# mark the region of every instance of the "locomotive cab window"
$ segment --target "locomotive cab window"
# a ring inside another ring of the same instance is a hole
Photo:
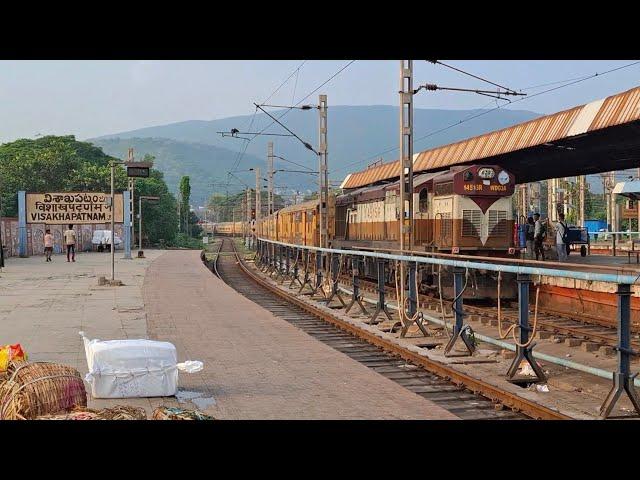
[[[428,191],[426,187],[419,192],[419,212],[422,213],[427,213],[428,209]]]

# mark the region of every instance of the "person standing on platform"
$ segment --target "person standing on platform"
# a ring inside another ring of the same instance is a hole
[[[535,212],[534,217],[534,245],[535,259],[537,260],[541,259],[543,261],[545,260],[544,255],[544,251],[542,243],[544,238],[546,235],[546,229],[540,218],[540,214]]]
[[[46,262],[51,262],[51,255],[52,255],[54,239],[52,234],[51,233],[50,229],[46,229],[44,237],[44,251],[46,259]]]
[[[68,229],[64,231],[64,236],[67,252],[67,262],[71,261],[75,262],[75,254],[76,234],[73,229],[73,225],[70,224]]]
[[[527,256],[530,260],[535,258],[534,246],[535,230],[535,223],[533,217],[529,216],[527,220],[526,228],[525,232]]]
[[[568,257],[567,252],[567,248],[566,244],[568,231],[565,221],[564,223],[565,217],[563,213],[559,213],[558,216],[559,220],[556,224],[556,248],[558,256],[558,261],[562,262],[566,261]]]

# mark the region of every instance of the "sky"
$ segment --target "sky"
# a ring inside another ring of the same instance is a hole
[[[289,77],[282,87],[270,98],[269,103],[288,105],[299,101],[349,62],[344,60],[236,61],[52,61],[0,61],[0,143],[47,134],[63,135],[72,134],[81,139],[146,127],[189,120],[208,120],[254,113],[253,102],[263,102]],[[557,85],[528,89],[539,85],[583,77],[625,65],[634,61],[483,61],[441,60],[446,63],[515,90],[523,89],[531,95]],[[308,99],[317,103],[317,93],[327,93],[329,106],[334,105],[398,105],[399,61],[356,61]],[[640,85],[640,63],[630,67],[515,103],[504,108],[522,109],[547,114],[602,98]],[[415,98],[415,108],[469,109],[496,106],[495,100],[472,93],[430,92],[421,91]],[[494,87],[439,65],[418,60],[414,62],[415,84],[434,83],[441,86],[490,89]]]

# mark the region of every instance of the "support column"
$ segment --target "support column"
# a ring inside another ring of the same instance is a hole
[[[267,178],[268,182],[268,206],[267,215],[271,215],[274,209],[273,206],[273,152],[273,142],[268,142],[268,153],[267,164],[268,174]]]
[[[475,346],[470,336],[472,332],[471,327],[463,325],[464,316],[462,295],[464,291],[464,286],[465,269],[458,267],[453,267],[454,281],[454,289],[455,295],[453,303],[453,309],[455,316],[455,322],[451,337],[445,348],[444,352],[445,356],[452,356],[450,353],[458,338],[461,338],[467,350],[463,355],[471,355],[475,350]]]
[[[376,310],[373,315],[369,323],[374,324],[380,322],[376,322],[376,318],[380,313],[384,313],[387,318],[390,322],[393,322],[393,319],[386,305],[385,300],[386,291],[385,288],[385,270],[386,260],[378,258],[377,261],[377,279],[378,301],[376,306]]]
[[[124,216],[123,234],[124,250],[124,259],[132,259],[131,252],[131,223],[130,200],[130,192],[127,190],[123,192]]]
[[[586,177],[583,175],[578,177],[579,187],[579,225],[584,228],[585,222],[585,189]]]
[[[360,258],[356,257],[352,257],[352,291],[353,289],[352,298],[350,304],[346,307],[345,313],[349,313],[354,304],[358,304],[363,314],[368,315],[368,313],[362,302],[362,298],[359,291],[360,281],[359,277],[361,273],[361,266],[362,262]]]
[[[535,344],[529,342],[532,330],[529,326],[529,290],[531,283],[530,275],[526,274],[518,274],[516,279],[518,287],[519,309],[519,318],[518,323],[519,335],[519,339],[516,345],[516,354],[507,373],[507,379],[512,380],[516,374],[523,360],[527,361],[536,375],[538,381],[546,381],[546,376],[533,357],[532,351]]]
[[[422,315],[417,315],[418,309],[417,310],[418,300],[418,294],[416,282],[417,282],[417,264],[410,261],[408,269],[409,276],[408,281],[409,285],[408,286],[409,294],[408,316],[410,320],[405,324],[403,326],[401,330],[400,337],[404,338],[411,324],[415,322],[425,337],[429,335],[422,323]]]
[[[315,254],[316,281],[314,289],[314,293],[318,291],[324,295],[324,291],[322,288],[322,280],[323,276],[322,271],[322,252],[316,251]]]
[[[24,258],[28,257],[27,240],[26,208],[26,191],[18,191],[18,223],[19,257]]]
[[[331,269],[331,273],[330,277],[331,285],[331,292],[329,296],[326,301],[328,306],[330,304],[334,296],[337,296],[342,306],[342,307],[346,307],[346,303],[344,301],[338,288],[341,263],[341,257],[335,253],[330,253]]]
[[[631,343],[630,322],[631,312],[630,308],[631,302],[631,286],[627,284],[619,284],[617,292],[618,302],[617,321],[618,319],[618,342],[617,351],[618,363],[617,370],[613,375],[613,386],[600,409],[600,417],[607,418],[623,392],[626,392],[637,413],[640,414],[640,402],[634,384],[634,380],[638,373],[631,375],[630,366],[631,355],[636,354],[631,348]]]
[[[400,60],[400,119],[400,159],[399,163],[400,169],[399,175],[400,185],[400,211],[399,224],[400,228],[399,235],[401,254],[406,249],[411,249],[412,244],[413,208],[413,81],[413,60]],[[405,274],[404,263],[400,261],[400,291],[405,293]],[[401,319],[404,317],[400,311]]]
[[[304,249],[304,259],[303,263],[304,269],[304,273],[303,282],[301,282],[301,286],[298,293],[302,293],[302,292],[307,284],[311,290],[311,295],[314,291],[314,290],[311,284],[311,280],[309,274],[309,250]]]

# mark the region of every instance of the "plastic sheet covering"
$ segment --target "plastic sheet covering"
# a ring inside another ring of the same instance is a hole
[[[84,379],[91,385],[91,393],[94,398],[121,398],[174,396],[177,390],[179,369],[189,373],[202,370],[202,362],[190,361],[178,365],[176,348],[173,344],[166,342],[138,339],[102,341],[98,339],[91,340],[86,337],[83,332],[79,332],[83,338],[87,363],[89,372]]]

